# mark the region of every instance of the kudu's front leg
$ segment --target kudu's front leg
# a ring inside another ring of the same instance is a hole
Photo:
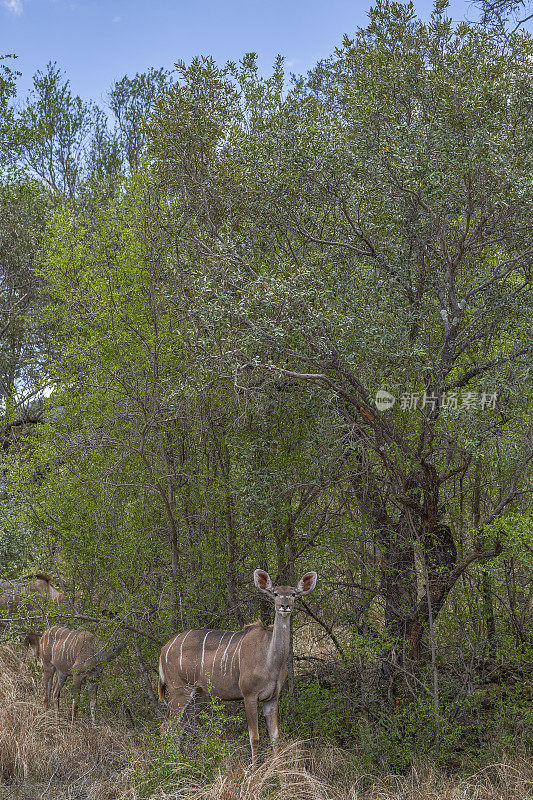
[[[246,716],[249,733],[250,742],[252,757],[252,770],[257,769],[257,756],[259,741],[258,710],[258,701],[257,696],[250,696],[244,698]]]
[[[59,720],[60,700],[60,694],[63,686],[67,678],[67,674],[62,673],[58,672],[54,691],[54,698],[56,702],[56,712]]]
[[[79,698],[81,687],[83,683],[84,677],[78,673],[74,673],[73,678],[73,698],[72,702],[71,723],[74,723],[76,716]]]
[[[51,665],[43,666],[43,674],[42,679],[44,704],[45,710],[48,710],[50,705],[52,689],[53,679],[55,671],[56,671],[54,666],[50,664]]]
[[[278,697],[272,700],[263,702],[263,712],[267,725],[270,739],[274,753],[277,753],[278,749],[279,730],[278,725]]]

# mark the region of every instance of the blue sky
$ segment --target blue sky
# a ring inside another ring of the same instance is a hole
[[[126,74],[132,75],[154,66],[172,69],[176,59],[188,60],[198,54],[213,55],[217,61],[237,60],[246,52],[257,51],[262,71],[267,73],[277,53],[284,55],[289,72],[304,73],[320,59],[329,55],[345,33],[351,33],[366,21],[366,11],[371,1],[362,3],[350,0],[190,0],[73,0],[0,0],[0,54],[13,53],[18,55],[17,68],[24,74],[19,83],[19,97],[30,87],[32,74],[51,60],[57,62],[70,79],[73,92],[101,103],[114,81]],[[475,16],[471,3],[453,0],[453,17]],[[427,0],[418,0],[415,5],[421,15],[426,18],[433,4]]]

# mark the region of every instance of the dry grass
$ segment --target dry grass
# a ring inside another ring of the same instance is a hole
[[[112,726],[102,724],[94,727],[81,718],[72,726],[68,720],[66,702],[63,706],[59,725],[54,711],[44,712],[39,681],[40,673],[33,665],[25,648],[0,644],[0,786],[27,798],[82,797],[97,800],[120,797],[125,792],[125,768],[137,749],[130,732],[116,725]]]
[[[526,761],[516,764],[494,764],[465,779],[454,776],[445,776],[430,765],[411,769],[410,775],[406,777],[388,776],[379,782],[373,777],[371,789],[358,788],[357,783],[349,792],[342,796],[348,800],[530,800],[533,796],[533,771],[530,763]]]
[[[66,706],[58,726],[54,712],[43,713],[38,672],[23,648],[0,644],[0,798],[38,800],[140,800],[131,780],[150,759],[150,751],[135,740],[131,732],[118,724],[91,726],[83,717],[73,725],[68,722]],[[248,754],[230,760],[211,783],[189,782],[174,792],[156,792],[150,800],[533,800],[533,765],[525,757],[510,763],[493,764],[466,778],[445,775],[430,764],[414,767],[408,776],[387,775],[381,778],[356,772],[347,752],[330,747],[317,750],[299,741],[284,746],[276,757],[268,757],[254,774],[248,770]]]
[[[301,741],[286,744],[276,757],[271,757],[252,774],[242,762],[227,766],[210,785],[191,785],[173,792],[155,794],[153,800],[531,800],[533,796],[533,766],[529,760],[524,759],[513,764],[494,764],[467,778],[446,776],[431,765],[415,767],[408,776],[389,775],[381,779],[373,775],[350,774],[346,757],[334,749],[312,753]],[[332,784],[322,773],[344,770],[344,779]],[[127,800],[139,800],[135,792],[129,791]]]

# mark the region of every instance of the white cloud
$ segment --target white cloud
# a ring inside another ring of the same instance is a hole
[[[23,8],[23,4],[22,0],[2,0],[2,5],[9,11],[15,15],[19,15],[22,14]]]

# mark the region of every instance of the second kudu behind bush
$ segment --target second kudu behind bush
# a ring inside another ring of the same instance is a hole
[[[29,610],[39,608],[39,599],[43,597],[48,598],[60,608],[67,610],[71,606],[76,606],[84,594],[80,589],[71,598],[53,585],[51,576],[45,573],[38,572],[18,579],[5,579],[0,581],[0,623],[3,627],[9,620],[5,616],[11,616],[19,611],[21,607],[25,610]]]

